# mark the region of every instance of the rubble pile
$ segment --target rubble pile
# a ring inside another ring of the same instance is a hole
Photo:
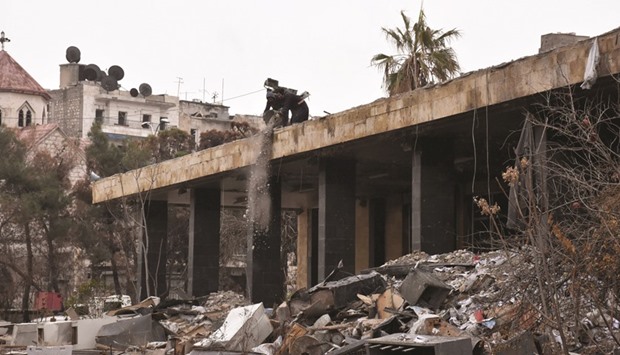
[[[526,354],[561,354],[560,342],[574,353],[598,353],[592,349],[614,349],[613,336],[620,336],[620,322],[609,315],[597,311],[587,303],[583,303],[583,320],[578,327],[566,323],[566,338],[561,339],[556,331],[550,331],[535,299],[524,293],[524,282],[532,283],[532,274],[535,270],[531,249],[525,247],[513,251],[496,251],[480,254],[462,250],[440,255],[429,255],[419,252],[407,255],[356,275],[350,275],[337,268],[320,283],[308,289],[299,289],[275,309],[267,308],[262,304],[249,304],[243,296],[230,291],[210,294],[206,299],[157,301],[152,298],[135,305],[111,312],[102,320],[93,320],[100,329],[94,333],[96,348],[106,352],[139,351],[146,353],[185,355],[233,354],[237,353],[278,355],[317,354]],[[36,328],[15,325],[16,329],[30,329],[21,334],[13,333],[13,338],[32,343],[31,337],[36,337]],[[568,292],[565,299],[558,300],[560,305],[571,302]],[[24,345],[8,339],[7,346]],[[58,330],[58,339],[63,338]]]

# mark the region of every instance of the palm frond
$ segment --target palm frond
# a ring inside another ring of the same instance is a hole
[[[412,24],[410,19],[402,10],[401,15],[404,27],[391,29],[381,28],[386,36],[395,47],[398,53],[393,55],[379,54],[373,56],[371,63],[379,68],[384,76],[383,86],[390,95],[412,90],[437,81],[444,81],[452,78],[459,73],[460,67],[455,53],[448,45],[451,40],[461,37],[461,33],[456,29],[446,31],[433,29],[428,26],[422,6],[416,22]]]

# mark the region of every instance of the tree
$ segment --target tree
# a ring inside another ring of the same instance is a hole
[[[424,11],[420,9],[417,22],[411,26],[411,19],[401,11],[404,27],[391,29],[381,28],[388,40],[396,47],[397,55],[377,54],[371,59],[371,64],[379,68],[384,74],[384,87],[390,96],[409,91],[432,83],[444,81],[452,78],[459,73],[460,67],[455,52],[448,45],[452,39],[460,37],[460,31],[452,29],[445,32],[441,29],[437,30],[430,28],[426,22],[426,17]]]
[[[139,226],[145,234],[149,234],[144,221],[144,214],[150,191],[131,197],[107,202],[103,204],[92,205],[89,181],[82,181],[77,192],[80,205],[77,218],[80,222],[81,245],[86,249],[93,264],[110,263],[116,294],[136,294],[129,291],[131,285],[128,278],[124,286],[119,278],[120,271],[124,269],[127,276],[133,274],[139,247],[145,256],[149,245],[134,239],[142,236],[132,234],[130,238],[127,237],[127,230]],[[144,139],[128,139],[119,147],[111,143],[101,128],[101,123],[94,123],[89,134],[92,143],[86,150],[87,168],[103,177],[128,171],[138,172],[136,178],[153,178],[139,175],[140,168],[191,153],[195,148],[193,136],[176,128],[166,129]],[[137,291],[139,285],[133,285],[133,291]],[[148,266],[145,261],[145,265],[148,274]],[[181,269],[184,267],[174,264]]]
[[[48,289],[59,292],[59,272],[61,259],[57,253],[62,250],[61,240],[66,238],[72,222],[70,215],[71,202],[67,191],[69,187],[68,175],[73,165],[73,160],[59,151],[57,156],[52,156],[46,152],[28,152],[25,146],[20,142],[12,131],[0,127],[0,147],[3,151],[5,159],[0,164],[0,195],[3,199],[0,204],[1,238],[5,252],[0,263],[22,278],[24,287],[21,306],[24,310],[24,320],[28,320],[29,299],[31,287],[42,290],[35,282],[35,278],[41,281],[47,280]],[[44,245],[39,255],[46,258],[46,268],[42,270],[34,270],[35,248],[40,245]]]
[[[609,353],[620,344],[616,323],[620,316],[620,265],[618,261],[620,226],[620,143],[617,138],[620,127],[620,111],[616,90],[612,96],[576,95],[569,86],[566,91],[553,93],[543,104],[534,106],[527,112],[520,142],[515,150],[515,161],[501,174],[507,186],[509,200],[508,217],[506,223],[496,216],[497,209],[482,198],[475,200],[482,214],[490,216],[493,237],[510,257],[507,261],[514,265],[510,293],[522,306],[520,312],[514,312],[514,325],[522,324],[522,316],[538,320],[530,330],[560,336],[562,348],[551,352],[569,354],[574,348],[583,353]],[[526,260],[532,267],[519,267],[519,260]]]
[[[119,221],[126,207],[123,201],[114,201],[98,205],[92,205],[90,185],[89,181],[85,180],[77,184],[75,194],[77,198],[76,219],[78,223],[77,231],[81,245],[87,253],[93,265],[97,265],[109,261],[111,266],[114,285],[114,293],[119,294],[126,294],[120,281],[117,259],[118,254],[124,254],[126,258],[126,264],[130,264],[127,254],[134,255],[131,251],[124,248],[127,244],[131,248],[133,240],[128,243],[123,243],[122,236],[126,224]],[[107,136],[102,130],[101,122],[95,122],[91,128],[89,135],[91,143],[86,149],[87,169],[103,177],[111,176],[124,170],[146,165],[149,158],[146,154],[133,153],[139,158],[131,159],[131,166],[123,167],[127,156],[126,152],[143,152],[132,147],[133,142],[127,143],[123,150],[110,142]]]

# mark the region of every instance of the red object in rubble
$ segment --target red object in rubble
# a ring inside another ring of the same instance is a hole
[[[63,310],[63,302],[62,295],[59,293],[47,291],[42,291],[37,293],[35,301],[35,310],[48,310],[57,312]]]
[[[484,314],[483,310],[479,309],[474,312],[474,315],[477,322],[482,322],[484,319]]]

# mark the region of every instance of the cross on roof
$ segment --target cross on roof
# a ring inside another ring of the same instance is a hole
[[[1,33],[0,31],[0,38],[1,50],[4,50],[4,43],[6,42],[10,42],[11,40],[9,38],[5,37],[5,34],[3,30]]]

